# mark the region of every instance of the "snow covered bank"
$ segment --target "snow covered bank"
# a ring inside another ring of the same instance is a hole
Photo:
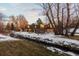
[[[48,46],[50,47],[47,47],[47,49],[53,51],[51,52],[55,52],[63,55],[64,54],[70,55],[73,56],[78,56],[79,54],[74,53],[74,52],[62,50],[58,48],[54,47],[50,46],[52,47]]]
[[[75,33],[78,34],[79,34],[79,28],[78,28]],[[74,28],[72,28],[71,27],[70,32],[73,32]]]
[[[5,41],[15,40],[19,40],[14,38],[13,38],[9,36],[7,36],[0,34],[0,42]]]
[[[75,35],[79,35],[79,28],[78,28],[75,33]],[[69,31],[69,33],[73,32],[74,28],[71,28]]]
[[[79,52],[79,41],[77,40],[68,39],[61,36],[57,36],[52,34],[53,33],[40,34],[33,33],[23,32],[15,32],[11,33],[11,36],[15,37],[24,38],[26,39],[27,38],[37,41],[44,42],[48,44],[57,45],[58,46],[66,49],[67,47],[67,49]]]

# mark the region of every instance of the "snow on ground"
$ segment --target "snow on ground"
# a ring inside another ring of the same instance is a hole
[[[73,53],[73,52],[61,50],[61,49],[54,47],[47,47],[47,49],[53,51],[51,52],[56,52],[61,54],[65,54],[73,56],[77,56],[78,54]]]
[[[78,40],[74,40],[62,37],[61,35],[59,36],[53,35],[52,33],[40,34],[33,33],[23,32],[14,32],[15,36],[19,35],[23,37],[28,38],[35,40],[38,40],[43,42],[50,43],[62,46],[63,45],[68,45],[72,47],[79,48],[79,41]]]
[[[5,41],[15,40],[19,40],[14,38],[13,38],[9,36],[7,36],[0,34],[0,42]]]
[[[79,35],[79,28],[78,28],[75,33],[75,35]],[[69,31],[69,33],[73,32],[74,28],[71,28]]]
[[[74,28],[72,28],[71,27],[70,32],[73,32]],[[77,33],[79,34],[79,29],[77,29],[76,32]]]
[[[61,46],[65,46],[70,47],[70,48],[79,50],[79,41],[78,40],[74,40],[66,38],[62,37],[64,36],[59,35],[55,35],[52,33],[39,34],[26,32],[14,32],[12,33],[13,37],[17,37],[30,38],[30,39],[39,41],[43,42],[57,45]],[[72,55],[78,55],[74,53],[69,51],[62,50],[59,48],[51,47],[47,47],[47,49],[52,50],[54,53],[54,51],[58,51],[58,52],[67,54]]]

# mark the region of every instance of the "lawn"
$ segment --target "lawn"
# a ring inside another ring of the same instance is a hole
[[[35,42],[27,40],[20,40],[16,41],[10,41],[0,42],[0,55],[5,56],[50,56],[54,55],[52,56],[60,55],[62,55],[54,52],[52,52],[43,47],[43,44],[39,43],[39,44]]]
[[[65,38],[69,38],[75,40],[79,40],[79,35],[74,35],[76,36],[71,36]]]

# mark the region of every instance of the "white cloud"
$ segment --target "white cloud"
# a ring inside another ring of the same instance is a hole
[[[43,19],[43,17],[42,16],[44,16],[44,15],[42,15],[42,9],[38,5],[35,5],[36,4],[10,3],[9,5],[10,5],[10,7],[9,6],[8,7],[3,6],[3,7],[0,7],[0,12],[5,14],[5,15],[10,16],[10,15],[13,15],[15,16],[20,14],[24,15],[26,17],[27,21],[29,21],[29,23],[33,23],[36,22],[36,21],[38,18],[42,18]],[[4,7],[5,7],[5,8]]]
[[[31,9],[33,10],[26,11],[24,14],[24,15],[30,24],[33,23],[37,22],[35,21],[39,19],[37,18],[41,18],[44,22],[45,20],[45,15],[38,15],[42,12],[39,10]]]
[[[3,13],[8,9],[5,8],[0,8],[0,12]]]

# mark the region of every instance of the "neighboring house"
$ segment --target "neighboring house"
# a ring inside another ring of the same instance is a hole
[[[52,26],[49,24],[43,24],[37,25],[35,24],[32,28],[31,25],[28,25],[27,31],[30,32],[42,33],[49,32],[53,32]]]
[[[53,32],[53,28],[52,28],[51,24],[46,24],[45,23],[44,28],[46,31],[47,32]]]

